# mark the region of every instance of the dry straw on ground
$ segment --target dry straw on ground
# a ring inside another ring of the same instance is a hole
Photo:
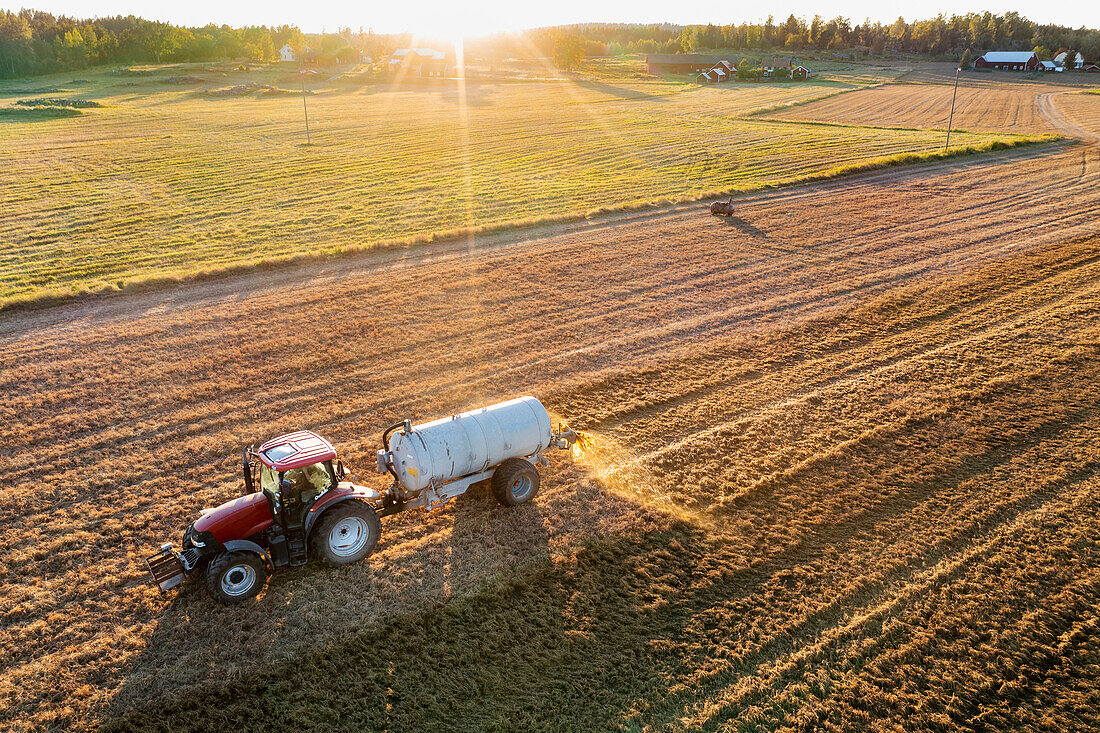
[[[618,224],[463,255],[442,249],[321,269],[312,283],[293,273],[244,275],[231,281],[36,312],[0,322],[1,469],[10,485],[0,498],[1,702],[19,731],[40,728],[264,729],[342,724],[415,731],[447,718],[488,729],[501,719],[537,729],[563,718],[576,730],[652,726],[677,729],[768,721],[848,727],[878,720],[932,726],[987,718],[1003,728],[1091,719],[1096,679],[1091,677],[1095,501],[1098,259],[1094,225],[1100,206],[1094,148],[1075,145],[900,169],[746,198],[729,221],[694,210],[655,212]],[[508,512],[478,491],[444,512],[387,519],[380,552],[371,561],[333,572],[315,567],[281,573],[257,603],[226,610],[189,588],[166,599],[146,585],[141,556],[209,506],[237,492],[236,447],[304,424],[330,436],[364,481],[380,427],[401,416],[426,417],[529,391],[603,442],[593,453],[604,466],[557,460],[535,505]],[[350,672],[358,684],[334,688],[327,680]]]

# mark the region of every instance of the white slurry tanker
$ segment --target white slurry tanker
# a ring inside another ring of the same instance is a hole
[[[377,453],[377,470],[391,473],[396,483],[390,490],[402,500],[432,509],[463,493],[473,484],[491,478],[494,495],[501,504],[514,505],[529,501],[538,492],[539,480],[536,464],[547,461],[540,453],[549,448],[569,448],[577,438],[574,432],[567,430],[554,431],[548,412],[535,397],[525,397],[414,426],[407,420],[390,427],[382,436],[383,449]]]
[[[275,567],[305,564],[311,555],[330,565],[342,565],[365,558],[376,547],[381,531],[379,518],[412,508],[438,509],[480,481],[489,480],[495,499],[509,507],[533,500],[541,485],[537,465],[549,463],[542,453],[551,448],[568,449],[577,441],[577,434],[563,427],[555,431],[546,409],[535,397],[524,397],[417,425],[406,419],[384,430],[376,465],[378,472],[392,475],[394,483],[381,491],[351,483],[332,445],[311,431],[289,433],[264,443],[259,449],[245,448],[243,460],[245,495],[206,511],[186,529],[180,549],[167,542],[148,562],[155,581],[164,591],[182,582],[190,574],[201,572],[211,593],[220,601],[231,604],[257,595]]]

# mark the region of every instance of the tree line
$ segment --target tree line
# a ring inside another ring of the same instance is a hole
[[[516,53],[533,46],[551,47],[567,45],[561,39],[572,34],[583,40],[588,55],[617,55],[635,53],[672,53],[727,50],[858,52],[874,55],[908,54],[957,59],[969,50],[975,56],[989,50],[1034,50],[1040,58],[1048,60],[1060,51],[1077,48],[1089,62],[1100,62],[1100,31],[1084,28],[1075,29],[1032,22],[1013,12],[998,15],[987,12],[948,16],[940,15],[932,19],[908,22],[901,18],[890,24],[867,21],[856,24],[842,17],[825,20],[820,15],[808,20],[791,15],[785,21],[775,22],[771,16],[762,24],[696,25],[689,26],[594,24],[530,31],[511,41],[511,52]]]
[[[786,21],[721,25],[625,24],[601,23],[571,25],[489,36],[467,43],[467,57],[504,58],[552,57],[558,65],[569,68],[585,57],[642,53],[673,53],[717,50],[812,51],[913,54],[958,58],[968,51],[976,55],[986,50],[1035,50],[1044,60],[1065,49],[1078,49],[1089,62],[1100,61],[1100,30],[1036,24],[1011,11],[1001,15],[985,12],[908,22],[899,17],[892,25],[868,21],[856,24],[842,17],[832,19],[787,17]],[[35,10],[0,11],[0,79],[107,64],[207,61],[223,59],[275,60],[280,46],[308,44],[319,53],[322,64],[356,61],[362,51],[375,58],[412,43],[411,36],[339,29],[336,33],[306,34],[293,25],[233,28],[225,25],[188,28],[131,16],[79,20]],[[442,44],[429,44],[443,51],[453,51]]]
[[[361,51],[379,54],[391,51],[403,41],[408,42],[408,36],[377,34],[343,28],[336,33],[306,34],[292,24],[275,27],[253,26],[239,28],[213,25],[191,28],[143,19],[132,15],[80,20],[34,10],[0,11],[0,78],[12,78],[106,64],[151,63],[237,59],[270,62],[278,57],[277,50],[287,43],[297,48],[307,44],[320,54],[322,64],[356,61]]]

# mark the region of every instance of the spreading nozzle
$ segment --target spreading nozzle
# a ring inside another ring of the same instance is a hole
[[[565,450],[569,450],[578,440],[578,434],[574,431],[570,429],[563,423],[560,423],[557,431],[552,432],[552,439],[551,444],[556,447]]]

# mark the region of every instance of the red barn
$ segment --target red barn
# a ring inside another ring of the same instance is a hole
[[[1041,69],[1041,63],[1034,52],[1027,51],[1019,52],[994,51],[988,52],[974,61],[974,67],[981,69],[990,69],[1024,71],[1036,71]]]

